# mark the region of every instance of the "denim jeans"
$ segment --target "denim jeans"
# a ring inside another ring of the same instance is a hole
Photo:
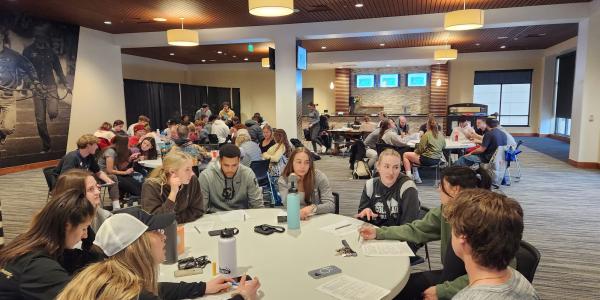
[[[481,157],[478,155],[467,155],[460,157],[455,163],[454,165],[459,166],[470,166],[472,165],[481,163]]]

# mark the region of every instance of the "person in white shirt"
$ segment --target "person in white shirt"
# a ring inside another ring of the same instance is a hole
[[[230,133],[230,130],[223,120],[219,119],[216,119],[212,125],[211,129],[211,133],[217,135],[219,143],[220,144],[225,143]]]
[[[454,127],[451,136],[452,139],[454,139],[455,135],[458,134],[458,139],[461,140],[467,140],[473,137],[475,133],[475,131],[471,126],[470,122],[469,122],[467,117],[463,116],[460,116],[458,122],[459,127]]]

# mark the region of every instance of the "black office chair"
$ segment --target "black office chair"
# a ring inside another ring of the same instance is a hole
[[[532,282],[540,260],[541,256],[540,252],[532,245],[527,242],[523,240],[520,242],[520,246],[515,256],[517,263],[517,270],[530,282]]]
[[[48,186],[47,201],[49,200],[51,193],[56,183],[58,177],[54,171],[56,167],[52,166],[54,167],[47,167],[43,169],[43,173]]]
[[[335,214],[339,214],[340,206],[340,198],[339,193],[336,192],[332,192],[334,199],[334,207],[335,205],[334,212]]]
[[[271,179],[268,171],[270,162],[270,160],[261,160],[259,161],[251,161],[250,167],[253,171],[257,179],[258,183],[261,188],[267,187],[270,192],[270,198],[268,202],[263,200],[267,206],[275,205],[275,197],[273,187],[271,183]]]

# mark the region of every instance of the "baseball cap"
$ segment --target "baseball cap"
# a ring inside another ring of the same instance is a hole
[[[141,124],[137,124],[139,125],[135,125],[133,129],[134,129],[134,133],[140,130],[144,130],[146,129],[145,125]]]
[[[102,249],[105,255],[112,256],[123,250],[137,240],[144,232],[167,228],[171,224],[175,221],[175,213],[171,213],[152,215],[137,207],[123,209],[119,211],[114,215],[103,222],[95,236],[94,244]]]

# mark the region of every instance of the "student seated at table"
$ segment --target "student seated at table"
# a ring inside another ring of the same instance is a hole
[[[398,119],[397,130],[399,135],[400,134],[402,136],[410,134],[409,133],[409,125],[405,116],[400,116]]]
[[[206,202],[205,207],[207,212],[226,211],[232,210],[264,207],[262,194],[262,190],[259,186],[254,172],[248,167],[240,164],[240,150],[237,146],[230,144],[225,144],[219,148],[219,160],[211,163],[207,169],[200,174],[199,182],[202,187],[202,197]]]
[[[87,200],[94,206],[96,212],[90,225],[87,229],[87,237],[82,239],[81,249],[64,249],[63,256],[62,266],[71,274],[81,269],[88,264],[96,261],[100,259],[97,254],[91,248],[95,238],[95,234],[103,222],[113,214],[102,207],[99,187],[91,172],[79,169],[72,169],[59,176],[52,192],[52,198],[60,198],[64,193],[68,193],[75,190],[84,195]]]
[[[469,153],[459,158],[455,163],[455,165],[464,166],[469,166],[480,163],[489,163],[494,154],[499,146],[503,146],[507,145],[507,137],[505,133],[497,128],[499,124],[498,120],[494,118],[488,118],[486,121],[487,130],[483,137],[481,146]]]
[[[245,125],[251,137],[252,141],[258,143],[262,141],[264,137],[263,132],[263,131],[260,125],[256,120],[252,119],[245,121],[244,125]],[[258,116],[261,118],[263,117]]]
[[[261,153],[264,153],[268,151],[268,149],[272,147],[276,143],[274,139],[272,127],[270,125],[266,124],[265,124],[262,129],[263,135],[264,138],[260,141],[259,146],[261,150]]]
[[[478,299],[500,300],[509,299],[540,299],[530,282],[518,271],[508,266],[518,251],[523,234],[523,210],[517,201],[501,194],[479,189],[461,192],[456,199],[444,208],[443,214],[452,228],[452,248],[458,257],[464,262],[469,278],[469,286],[463,289],[451,299],[457,300]]]
[[[423,124],[419,127],[419,132],[421,136],[427,132],[429,128],[428,126],[428,122],[427,122]],[[441,124],[440,126],[438,123],[437,127],[439,132],[443,131],[442,130]],[[428,114],[428,120],[435,117],[434,116],[433,114]]]
[[[412,176],[416,183],[422,183],[417,168],[413,165],[424,166],[432,166],[438,164],[443,155],[443,150],[446,144],[444,134],[438,130],[438,125],[434,118],[430,117],[427,123],[427,132],[421,136],[420,140],[414,152],[406,152],[403,156],[404,167],[408,176]]]
[[[491,178],[488,172],[480,168],[476,170],[466,167],[459,167],[453,166],[443,170],[439,187],[441,206],[433,208],[421,219],[403,225],[378,228],[372,227],[362,227],[359,234],[366,240],[376,239],[381,240],[400,240],[418,244],[434,241],[441,241],[441,257],[443,270],[426,271],[411,274],[406,285],[396,299],[446,299],[450,299],[459,291],[469,285],[464,264],[455,254],[451,246],[451,228],[442,214],[442,208],[452,202],[460,192],[469,189],[480,188],[491,189]]]
[[[97,137],[99,140],[98,147],[99,145],[100,150],[103,150],[109,146],[110,146],[112,141],[115,136],[115,133],[110,129],[112,129],[112,125],[111,124],[107,122],[103,122],[101,126],[95,131],[93,135]]]
[[[200,162],[207,160],[210,156],[207,150],[200,146],[194,143],[188,138],[189,134],[189,128],[186,126],[178,125],[177,130],[177,134],[179,138],[174,140],[174,144],[170,151],[180,151],[189,154],[193,159],[193,164],[196,165]]]
[[[152,216],[139,209],[127,209],[126,212],[117,214],[104,222],[99,230],[94,243],[108,257],[104,260],[91,265],[79,273],[65,288],[56,299],[60,300],[83,299],[137,299],[141,300],[160,299],[184,299],[201,297],[205,295],[218,293],[229,289],[233,280],[220,276],[215,278],[208,282],[157,282],[160,264],[165,260],[165,245],[166,237],[162,231],[172,223],[175,218],[173,214],[156,215]],[[251,281],[240,283],[231,300],[256,299],[256,291],[261,285],[257,277]]]
[[[223,102],[222,105],[223,108],[222,109],[219,113],[219,118],[220,118],[225,121],[231,120],[234,116],[235,118],[235,112],[229,108],[229,102]]]
[[[458,120],[458,127],[453,128],[453,130],[450,136],[453,141],[456,134],[457,136],[458,134],[458,139],[461,140],[467,140],[472,138],[476,136],[475,134],[475,130],[471,127],[470,122],[469,122],[467,117],[463,116],[461,116]]]
[[[371,122],[369,116],[364,116],[362,119],[362,123],[360,124],[359,131],[367,132],[371,132],[375,130],[377,125]]]
[[[143,115],[140,115],[138,118],[138,122],[135,123],[130,125],[128,128],[127,133],[129,136],[133,136],[135,132],[134,131],[134,127],[138,125],[142,125],[145,127],[149,125],[150,121],[150,120],[147,116]]]
[[[113,210],[120,208],[119,196],[119,188],[117,183],[117,177],[114,175],[108,175],[102,171],[96,160],[95,155],[98,145],[97,147],[98,138],[90,134],[85,134],[78,139],[77,144],[78,149],[67,153],[61,160],[53,173],[59,175],[73,168],[77,168],[91,171],[97,180],[109,185],[108,188],[109,196],[112,202]]]
[[[175,150],[168,153],[162,160],[162,166],[153,170],[142,186],[141,199],[142,208],[149,213],[156,214],[175,212],[178,223],[182,223],[191,222],[199,218],[205,213],[204,208],[204,203],[200,185],[192,170],[193,160],[191,156],[183,152]]]
[[[241,156],[241,164],[249,167],[252,161],[258,161],[262,160],[261,151],[259,146],[256,142],[252,141],[249,132],[245,129],[241,129],[237,131],[237,135],[235,141],[235,145],[240,148]]]
[[[212,125],[211,126],[211,134],[215,134],[217,136],[219,144],[222,144],[226,142],[230,134],[230,130],[223,120],[219,119],[215,119]]]
[[[303,221],[316,214],[334,213],[335,209],[334,197],[327,177],[324,173],[315,168],[310,151],[304,147],[299,147],[294,150],[291,155],[289,161],[278,180],[278,190],[285,207],[286,200],[290,184],[290,175],[294,174],[297,178],[297,186],[298,192],[304,192],[304,197],[300,202],[301,209],[300,212],[300,217]]]
[[[119,190],[126,192],[133,196],[140,196],[142,183],[133,177],[134,168],[133,167],[133,162],[140,156],[139,152],[133,154],[128,147],[128,139],[126,136],[118,135],[114,137],[112,145],[103,151],[98,162],[101,169],[108,174],[116,176],[118,184]]]
[[[524,225],[523,220],[523,211],[518,202],[502,194],[480,189],[467,191],[461,192],[454,201],[444,207],[443,214],[452,228],[452,247],[454,252],[464,263],[469,279],[469,286],[457,293],[452,299],[459,300],[482,299],[496,300],[513,299],[540,299],[530,282],[520,272],[508,266],[520,247]]]
[[[365,156],[367,159],[368,167],[373,168],[377,159],[377,156],[376,145],[379,139],[380,132],[380,128],[377,128],[373,131],[365,138],[364,143],[366,148],[366,152]]]
[[[283,171],[283,167],[287,164],[288,159],[291,154],[292,150],[292,146],[291,146],[286,133],[283,129],[278,129],[274,131],[274,135],[275,144],[268,149],[267,152],[262,153],[263,159],[267,159],[271,161],[269,171],[272,177],[276,177],[280,176],[281,172]]]
[[[381,122],[379,137],[379,141],[389,145],[400,147],[406,147],[407,145],[402,138],[397,132],[395,123],[390,119],[386,119]]]
[[[137,124],[139,125],[134,126],[134,135],[129,137],[129,141],[128,145],[129,147],[133,147],[138,144],[141,139],[148,133],[148,129],[145,125],[141,124]]]
[[[136,159],[137,161],[144,160],[154,160],[158,159],[158,150],[157,148],[155,139],[152,137],[146,137],[136,146],[139,150],[139,155]]]
[[[87,229],[90,225],[95,215],[94,205],[83,196],[79,190],[73,189],[53,198],[34,216],[28,229],[3,247],[0,253],[0,294],[3,299],[54,299],[68,282],[71,278],[69,273],[61,264],[65,249],[71,249],[87,236]]]
[[[369,179],[365,184],[358,209],[358,214],[354,217],[364,219],[368,222],[377,226],[391,226],[400,225],[411,222],[418,218],[420,204],[418,196],[418,192],[414,183],[409,177],[401,173],[402,160],[399,153],[392,149],[386,149],[379,156],[377,164],[377,169],[379,173],[379,177]]]
[[[380,111],[378,114],[378,121],[377,128],[380,128],[382,124],[383,121],[387,119],[388,119],[388,118],[387,114],[383,111]]]

